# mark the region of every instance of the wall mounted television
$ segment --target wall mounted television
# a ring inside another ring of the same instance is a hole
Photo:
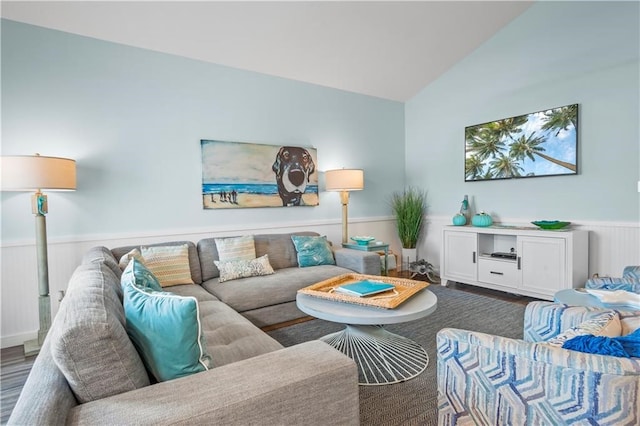
[[[477,181],[577,174],[578,104],[572,104],[481,124],[465,127],[465,182]]]

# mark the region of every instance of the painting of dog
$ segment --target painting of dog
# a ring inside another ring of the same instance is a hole
[[[284,206],[299,206],[302,200],[302,196],[305,192],[311,176],[315,171],[315,164],[308,150],[304,148],[292,146],[283,146],[277,153],[272,167],[275,177],[279,195]]]
[[[204,209],[222,209],[237,208],[315,206],[319,205],[317,162],[317,150],[311,147],[274,145],[210,140],[203,140],[201,141],[202,161],[202,196]]]

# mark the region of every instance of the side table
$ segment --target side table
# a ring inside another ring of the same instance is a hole
[[[437,309],[437,297],[430,290],[422,289],[395,309],[383,309],[321,298],[301,293],[297,294],[296,301],[297,307],[306,314],[328,321],[345,324],[345,328],[341,331],[324,336],[320,340],[324,341],[353,359],[358,366],[360,385],[383,385],[403,382],[415,377],[425,370],[429,362],[428,354],[420,344],[406,337],[385,330],[383,325],[404,323],[426,317]]]
[[[384,251],[384,271],[383,275],[388,276],[388,256],[389,244],[377,242],[373,242],[366,245],[362,245],[353,243],[342,243],[342,247],[345,248],[364,251]]]

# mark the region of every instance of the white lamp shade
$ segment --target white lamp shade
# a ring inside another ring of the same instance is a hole
[[[335,170],[329,170],[325,172],[326,191],[352,191],[364,189],[364,174],[362,169],[337,169]]]
[[[2,191],[28,191],[41,189],[42,190],[76,190],[76,164],[74,160],[64,158],[50,157],[36,155],[34,156],[2,156],[0,165]]]

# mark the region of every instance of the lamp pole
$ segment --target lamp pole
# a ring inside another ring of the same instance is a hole
[[[39,352],[51,326],[51,305],[49,291],[48,257],[47,248],[46,215],[48,211],[48,204],[47,197],[41,190],[76,190],[76,165],[74,160],[63,158],[42,156],[36,154],[32,156],[0,156],[1,186],[2,191],[36,191],[31,195],[32,212],[35,216],[36,246],[38,287],[39,297],[38,301],[39,327],[36,339],[29,340],[24,343],[25,355],[33,355]]]
[[[33,195],[34,202],[33,203],[36,226],[36,239],[37,261],[38,278],[39,300],[39,327],[37,341],[25,342],[25,355],[28,351],[37,352],[42,345],[51,325],[51,306],[49,292],[48,258],[47,243],[46,221],[47,205],[47,197],[39,191]],[[33,348],[30,342],[37,343],[36,347]]]

